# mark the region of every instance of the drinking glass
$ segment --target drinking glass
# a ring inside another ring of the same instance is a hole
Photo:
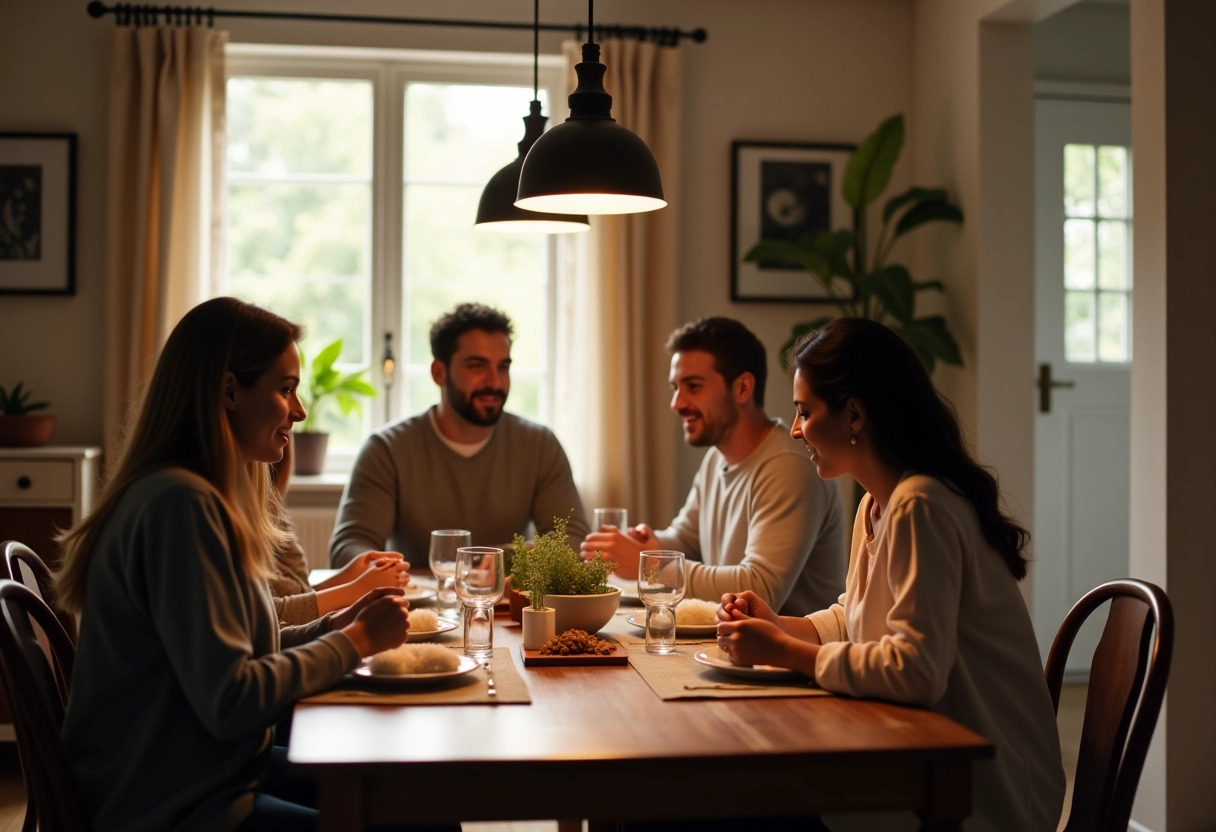
[[[638,595],[646,607],[645,638],[645,651],[653,653],[668,654],[675,652],[676,624],[675,607],[685,594],[685,556],[682,552],[663,550],[650,550],[640,552],[638,580]]]
[[[603,531],[605,526],[614,528],[624,533],[628,534],[628,516],[626,508],[614,507],[607,507],[603,508],[594,508],[592,531]]]
[[[464,654],[474,658],[489,658],[493,656],[493,609],[504,593],[504,566],[503,549],[490,547],[469,547],[458,548],[455,572],[455,590],[463,605],[464,639]]]
[[[440,618],[454,620],[458,617],[459,604],[455,590],[454,576],[456,568],[457,549],[471,545],[471,534],[468,530],[454,529],[432,530],[429,549],[429,564],[437,583],[436,606],[437,613]]]

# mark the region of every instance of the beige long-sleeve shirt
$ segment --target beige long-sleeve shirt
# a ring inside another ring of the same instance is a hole
[[[1030,616],[1015,581],[999,554],[984,539],[971,504],[936,478],[909,474],[897,486],[882,517],[871,527],[868,518],[873,499],[867,494],[857,512],[845,593],[835,606],[810,616],[823,642],[816,664],[816,681],[827,690],[859,697],[872,697],[931,707],[989,739],[997,749],[995,758],[975,765],[973,815],[963,826],[970,832],[986,830],[1054,831],[1061,813],[1065,784],[1055,717],[1046,686]],[[888,828],[867,815],[866,829]]]

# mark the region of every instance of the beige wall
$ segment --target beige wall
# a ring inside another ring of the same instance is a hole
[[[681,238],[683,253],[678,312],[679,321],[708,314],[731,314],[755,329],[771,349],[771,410],[787,417],[788,388],[775,353],[794,322],[814,316],[818,309],[805,305],[729,303],[730,142],[741,138],[801,142],[856,142],[894,111],[911,112],[911,5],[905,0],[767,0],[744,9],[734,0],[618,0],[596,6],[597,21],[707,28],[707,43],[686,46],[685,158]],[[0,297],[0,384],[22,377],[54,405],[60,416],[55,442],[98,442],[101,438],[102,283],[108,50],[112,19],[93,21],[78,0],[3,0],[0,4],[0,130],[63,130],[80,134],[78,294],[71,298]],[[234,42],[279,42],[528,52],[531,40],[527,32],[229,20],[222,22]],[[441,5],[397,0],[351,0],[342,7],[348,13],[529,20],[531,4],[483,0]],[[334,6],[328,0],[232,0],[223,7],[329,12]],[[549,1],[541,4],[542,20],[574,23],[585,17],[585,7]],[[682,448],[676,460],[680,501],[701,454]],[[558,53],[562,35],[542,34],[542,51]],[[906,156],[894,185],[908,184],[910,161]],[[675,418],[663,412],[654,416],[677,430]]]

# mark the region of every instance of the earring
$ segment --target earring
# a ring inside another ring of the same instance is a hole
[[[852,435],[850,440],[850,444],[852,445],[856,445],[857,443],[857,439],[856,435]]]

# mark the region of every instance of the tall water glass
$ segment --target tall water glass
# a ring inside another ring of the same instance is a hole
[[[429,549],[429,566],[436,579],[437,588],[436,601],[436,612],[441,619],[457,620],[460,605],[455,590],[454,578],[456,567],[457,549],[471,545],[471,534],[468,530],[454,529],[432,530]]]
[[[607,527],[611,527],[628,534],[628,514],[625,508],[616,507],[594,508],[592,531],[602,531]]]
[[[504,594],[504,564],[503,549],[490,547],[470,547],[458,548],[455,575],[455,588],[463,607],[464,637],[464,654],[474,658],[489,658],[493,656],[493,608]]]
[[[682,552],[663,550],[651,550],[640,552],[638,580],[638,595],[646,607],[645,638],[645,650],[652,653],[667,654],[675,652],[676,626],[675,608],[684,595],[686,582],[684,565],[685,557]]]

